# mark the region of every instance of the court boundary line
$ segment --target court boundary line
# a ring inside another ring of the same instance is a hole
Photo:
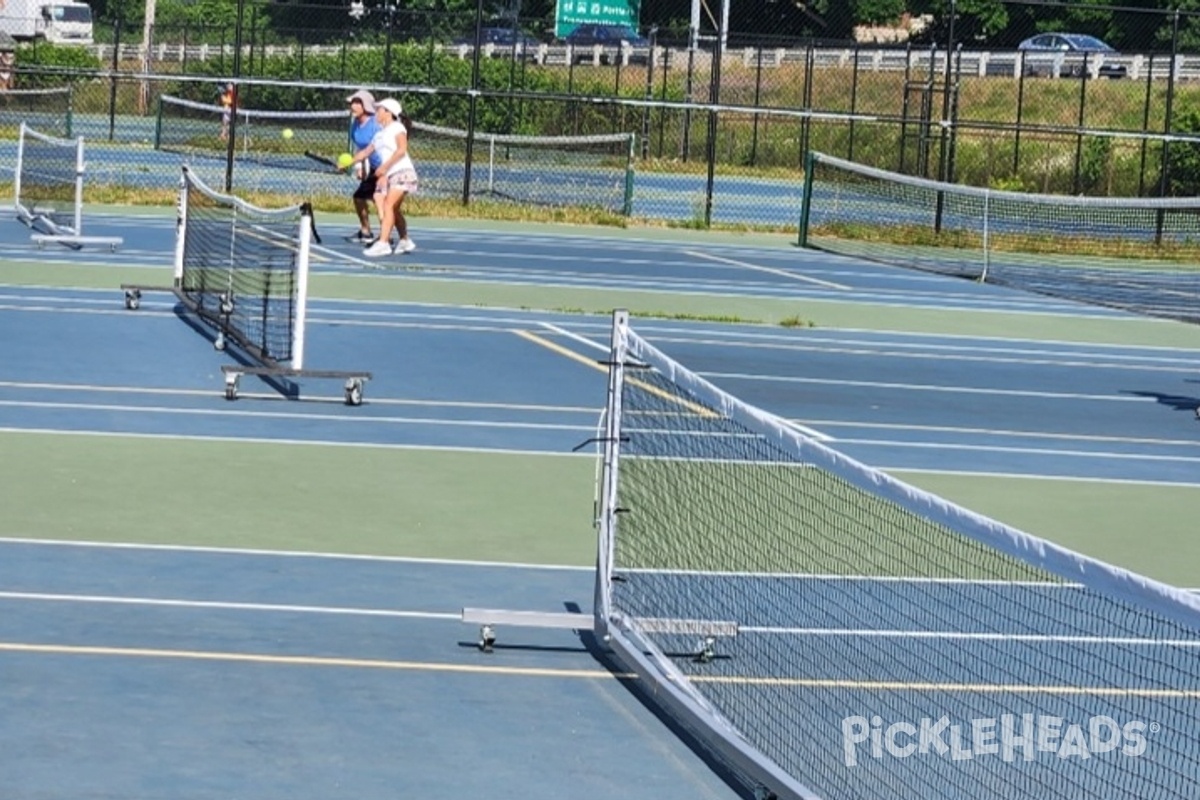
[[[821,424],[836,428],[862,428],[872,430],[909,430],[927,432],[958,434],[982,434],[1003,438],[1020,438],[1059,440],[1060,439],[1095,442],[1110,442],[1179,447],[1200,447],[1200,439],[1153,439],[1145,437],[1128,437],[1091,434],[1075,434],[1038,431],[1024,431],[1012,429],[996,429],[960,426],[923,425],[910,423],[880,423],[856,421],[850,422],[838,420],[813,420],[814,424]]]
[[[1159,463],[1200,463],[1200,455],[1174,455],[1077,450],[1058,450],[1046,448],[993,445],[975,445],[941,442],[909,442],[897,440],[839,438],[837,442],[842,445],[862,445],[873,447],[918,450],[930,450],[943,449],[964,452],[984,451],[989,453],[1049,456],[1056,458],[1093,458],[1120,462],[1141,461]]]
[[[0,425],[0,433],[122,438],[156,440],[220,442],[254,444],[274,444],[304,446],[319,446],[395,450],[407,450],[528,456],[584,457],[595,458],[594,453],[561,452],[550,450],[520,450],[505,448],[487,448],[441,445],[422,445],[369,442],[349,442],[326,440],[316,440],[188,434],[172,434],[45,428],[23,428]]]
[[[759,265],[699,251],[689,250],[684,253],[695,258],[701,258],[754,271],[758,271],[833,290],[851,292],[859,290],[851,287],[829,281],[789,272],[783,269]]]
[[[636,674],[597,670],[482,665],[316,656],[281,655],[216,651],[50,644],[0,641],[0,652],[36,655],[46,655],[167,659],[283,666],[329,667],[497,676],[630,681],[639,680]],[[748,685],[793,688],[920,692],[1056,695],[1106,697],[1137,697],[1167,699],[1200,699],[1200,690],[1053,685],[985,684],[853,680],[830,678],[793,678],[737,676],[690,675],[688,680],[698,683]]]
[[[294,550],[273,550],[261,548],[241,548],[199,545],[181,545],[154,543],[116,542],[58,539],[41,539],[33,537],[0,537],[0,546],[7,544],[124,550],[138,550],[227,555],[248,555],[273,557],[282,556],[292,558],[362,561],[387,563],[428,564],[443,566],[464,566],[490,568],[498,567],[537,570],[576,571],[594,572],[594,566],[543,564],[520,562],[501,562],[423,557],[398,556]]]
[[[1194,367],[1196,352],[1181,352],[1176,356],[1153,356],[1148,358],[1138,354],[1125,355],[1103,352],[1084,353],[1049,350],[1021,349],[1010,347],[959,345],[894,341],[869,341],[841,340],[830,337],[810,336],[771,340],[713,336],[705,338],[666,335],[653,337],[656,342],[790,353],[816,353],[825,355],[899,358],[1042,367],[1162,372],[1174,374],[1190,372]]]
[[[0,434],[54,435],[105,438],[119,438],[176,442],[206,442],[354,448],[397,451],[439,452],[517,456],[582,458],[595,459],[594,452],[561,452],[550,450],[518,450],[503,448],[480,448],[457,446],[359,442],[344,442],[325,440],[304,440],[202,435],[191,434],[185,435],[67,429],[0,427]],[[1192,482],[1094,476],[1065,475],[1048,473],[985,472],[974,470],[939,470],[909,466],[880,464],[875,467],[885,472],[987,478],[1009,478],[1068,481],[1079,483],[1090,483],[1192,488],[1200,485]]]
[[[1196,482],[1104,477],[1083,477],[1067,475],[1002,472],[989,472],[970,470],[949,471],[907,466],[890,466],[884,465],[875,467],[881,471],[897,474],[913,474],[943,476],[956,476],[993,479],[999,478],[1044,481],[1066,481],[1078,483],[1091,483],[1191,489],[1200,487],[1200,482]]]
[[[60,411],[75,411],[135,414],[158,414],[172,416],[226,418],[232,417],[265,420],[320,420],[338,424],[383,425],[404,425],[458,428],[491,428],[507,430],[559,431],[564,432],[579,431],[590,435],[595,427],[569,423],[543,423],[531,421],[469,420],[426,417],[332,415],[289,411],[269,411],[209,408],[193,408],[152,405],[87,403],[35,400],[0,400],[0,406]]]
[[[461,622],[461,613],[416,611],[357,607],[323,606],[227,601],[193,600],[139,596],[99,595],[82,595],[55,593],[0,591],[0,600],[13,600],[43,602],[142,606],[191,609],[269,612],[320,615],[377,617]]]
[[[122,393],[212,398],[214,391],[206,389],[179,389],[159,387],[113,386],[93,384],[76,384],[10,381],[0,380],[0,389],[31,390],[45,390],[69,392],[91,392],[103,394],[111,393],[118,394]],[[424,407],[424,406],[516,411],[595,414],[599,409],[595,407],[497,403],[445,400],[425,400],[390,398],[379,398],[371,396],[371,404]],[[269,399],[289,402],[276,393],[267,394],[239,393],[240,398]],[[343,398],[330,398],[312,397],[312,401],[335,402],[339,405],[344,405]]]
[[[171,649],[50,644],[0,641],[0,652],[45,655],[103,656],[114,657],[167,659],[312,667],[331,667],[506,676],[628,681],[637,679],[636,674],[596,670],[460,664],[445,662],[427,662],[318,656],[277,655],[262,653],[241,653],[229,651],[175,650]]]
[[[707,380],[742,380],[766,383],[828,385],[833,385],[860,388],[900,390],[918,392],[980,394],[1062,400],[1082,400],[1098,402],[1121,402],[1158,403],[1154,397],[1121,396],[1079,393],[1007,389],[999,387],[977,387],[852,380],[767,375],[761,374],[701,371],[696,373]]]

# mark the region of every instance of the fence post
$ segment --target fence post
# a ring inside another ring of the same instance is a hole
[[[114,73],[110,83],[109,122],[109,129],[108,138],[110,142],[115,140],[115,110],[117,95],[117,79],[116,74],[119,70],[119,57],[121,41],[122,17],[118,15],[114,28],[113,52],[111,68]]]
[[[642,161],[649,158],[651,122],[650,117],[650,103],[653,99],[653,83],[655,63],[655,56],[657,52],[657,26],[652,26],[649,32],[649,53],[647,65],[645,96],[646,104],[643,108],[642,119],[641,154]]]

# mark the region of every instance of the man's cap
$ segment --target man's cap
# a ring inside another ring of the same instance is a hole
[[[369,91],[363,90],[357,91],[348,98],[348,102],[361,101],[365,113],[374,113],[375,109],[375,103],[373,95]]]
[[[394,118],[399,118],[402,112],[402,107],[399,101],[393,98],[387,98],[379,103],[378,106],[388,110]]]

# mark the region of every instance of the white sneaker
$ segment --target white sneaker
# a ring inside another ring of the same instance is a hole
[[[399,241],[395,248],[394,252],[397,254],[403,254],[413,252],[416,248],[415,242],[414,242],[409,238],[404,238]]]
[[[382,240],[378,240],[363,250],[363,255],[369,257],[377,257],[391,254],[392,250],[388,242]]]

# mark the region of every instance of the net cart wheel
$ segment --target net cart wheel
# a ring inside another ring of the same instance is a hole
[[[350,378],[345,385],[345,404],[352,406],[358,406],[362,404],[363,398],[363,381],[358,378]]]
[[[239,375],[235,373],[230,373],[225,376],[225,387],[224,391],[225,399],[231,401],[236,400],[238,396]]]
[[[218,332],[213,342],[213,346],[215,350],[221,351],[225,350],[226,342],[224,333]]]
[[[483,625],[480,629],[478,646],[481,651],[485,653],[492,653],[494,648],[496,637],[493,627],[489,625]]]
[[[136,310],[140,307],[141,291],[137,289],[133,289],[131,290],[127,290],[124,295],[124,302],[126,310]]]

